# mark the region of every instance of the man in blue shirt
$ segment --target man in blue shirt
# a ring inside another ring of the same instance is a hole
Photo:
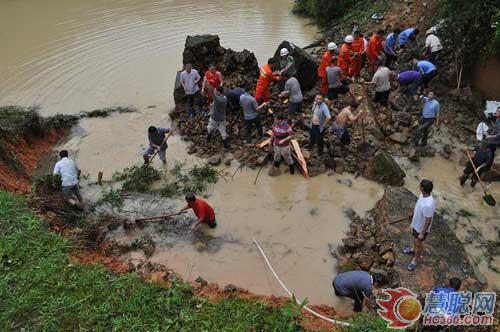
[[[420,120],[420,126],[417,128],[413,138],[413,145],[419,145],[421,140],[421,146],[426,146],[427,144],[428,133],[431,126],[434,122],[439,126],[439,119],[440,105],[438,101],[434,98],[434,94],[431,90],[426,97],[422,96],[420,97],[423,102],[423,107],[422,116]]]
[[[389,34],[386,39],[384,49],[384,53],[386,57],[386,59],[385,66],[391,69],[392,69],[392,65],[397,59],[397,51],[399,47],[398,37],[401,32],[400,28],[395,28],[392,33]]]
[[[408,42],[412,42],[416,40],[416,36],[418,35],[419,31],[417,28],[408,28],[401,32],[398,37],[398,41],[401,48],[406,47],[404,46],[410,43]]]
[[[331,119],[331,115],[327,105],[324,101],[322,96],[323,95],[319,94],[315,96],[315,101],[312,108],[313,116],[311,121],[310,130],[310,152],[317,143],[318,147],[318,152],[320,155],[323,154],[324,146],[324,130],[328,124]]]
[[[413,60],[413,64],[416,70],[417,70],[421,73],[422,77],[422,83],[425,89],[426,88],[427,88],[429,84],[432,80],[437,74],[437,70],[435,66],[435,65],[428,61],[424,60],[418,61],[420,60],[414,59]]]
[[[417,97],[417,94],[422,81],[422,76],[419,71],[407,70],[409,71],[404,71],[398,74],[398,82],[401,90],[406,94]]]
[[[251,144],[251,136],[253,127],[256,127],[259,138],[263,138],[263,132],[262,125],[259,112],[269,104],[265,102],[259,106],[254,95],[254,91],[253,89],[249,92],[245,92],[239,99],[239,104],[243,110],[245,125],[246,132],[245,133],[245,137],[247,144]]]

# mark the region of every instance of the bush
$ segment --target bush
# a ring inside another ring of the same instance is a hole
[[[160,191],[161,195],[165,197],[172,197],[178,195],[183,195],[191,193],[199,193],[205,191],[207,188],[208,184],[213,184],[218,182],[218,173],[214,168],[207,164],[200,166],[196,165],[190,169],[186,169],[184,163],[176,163],[171,173],[172,173],[173,179],[169,180],[165,186]]]
[[[451,50],[455,50],[461,58],[464,64],[468,65],[476,63],[481,56],[487,56],[500,53],[500,4],[498,0],[473,0],[467,1],[441,0],[439,6],[441,18],[444,20],[443,29],[443,40],[447,48]]]
[[[122,185],[122,190],[126,192],[137,192],[144,193],[150,191],[151,186],[155,181],[160,180],[161,176],[159,172],[155,169],[147,165],[141,166],[135,166],[126,168],[121,172],[115,172],[113,175],[113,179],[117,181],[124,181]]]
[[[350,332],[364,332],[368,331],[373,332],[387,332],[394,330],[387,327],[387,322],[381,318],[381,317],[365,313],[359,313],[348,322],[352,325],[345,331]]]
[[[295,0],[294,11],[295,13],[305,15],[313,18],[319,26],[327,26],[335,20],[335,19],[340,17],[347,13],[357,1],[353,0],[334,0],[336,1],[328,0]]]

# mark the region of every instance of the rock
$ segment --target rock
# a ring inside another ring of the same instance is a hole
[[[329,251],[332,257],[336,258],[340,256],[338,256],[337,247],[338,249],[339,245],[333,243],[329,243],[328,245],[329,249]]]
[[[188,148],[187,152],[189,155],[194,154],[199,150],[195,147],[197,146],[192,145]]]
[[[293,43],[287,41],[283,41],[279,46],[276,52],[274,57],[279,60],[279,53],[282,48],[286,48],[290,51],[290,55],[294,57],[297,74],[297,78],[299,81],[303,92],[307,91],[313,88],[316,84],[318,80],[317,75],[318,62],[312,55],[305,51],[301,48]]]
[[[488,182],[496,182],[500,181],[500,164],[493,164],[490,170],[485,173],[482,176],[483,181]]]
[[[404,172],[389,154],[384,151],[379,150],[374,157],[369,160],[366,168],[364,174],[367,178],[385,185],[398,186],[402,186],[404,183],[404,177],[406,176]]]
[[[361,254],[358,259],[358,264],[360,268],[366,271],[368,271],[371,267],[373,264],[373,259],[370,255],[366,254]]]
[[[391,251],[386,253],[382,256],[386,263],[386,266],[390,266],[389,267],[394,265],[394,258],[395,260],[394,253]]]
[[[278,176],[282,174],[281,169],[274,167],[270,167],[268,173],[268,175],[273,177]]]
[[[344,170],[344,166],[338,166],[336,167],[335,168],[335,172],[339,174],[343,174]]]
[[[198,283],[199,283],[203,286],[209,285],[208,284],[208,282],[200,276],[194,281]]]
[[[392,242],[385,242],[380,246],[379,250],[379,254],[382,255],[383,255],[388,252],[394,250],[394,243]]]
[[[268,160],[266,156],[262,156],[258,158],[257,158],[256,162],[257,166],[262,166],[266,165]]]
[[[346,248],[353,248],[353,249],[362,247],[364,245],[365,241],[366,240],[355,238],[347,238],[342,240],[343,243]]]
[[[389,139],[395,142],[400,144],[404,144],[407,142],[408,138],[408,136],[403,133],[399,132],[396,132],[389,136]]]
[[[212,166],[216,166],[220,165],[221,161],[221,157],[219,155],[215,155],[211,157],[207,160],[207,163]]]
[[[226,166],[230,166],[233,160],[233,158],[229,157],[227,158],[225,158],[224,163]]]
[[[338,178],[337,183],[345,185],[349,187],[352,187],[352,181],[349,179],[339,179]]]
[[[397,112],[393,113],[393,119],[394,121],[399,122],[400,125],[406,127],[410,127],[412,123],[412,117],[410,113],[406,112]]]
[[[238,287],[232,284],[229,284],[224,287],[224,292],[231,293],[236,292],[238,289]]]

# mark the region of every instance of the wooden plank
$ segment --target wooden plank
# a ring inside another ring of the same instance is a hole
[[[270,144],[271,142],[271,138],[269,138],[261,142],[256,145],[258,148],[262,148]],[[272,135],[272,131],[270,130],[265,133],[268,133],[266,134],[270,136]]]
[[[292,149],[293,151],[292,155],[296,160],[299,165],[300,170],[304,176],[304,177],[309,178],[308,170],[307,168],[307,164],[300,148],[300,146],[296,139],[292,139],[291,142]]]

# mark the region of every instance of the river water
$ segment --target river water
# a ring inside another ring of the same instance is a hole
[[[140,162],[146,139],[146,129],[148,125],[169,126],[168,111],[173,108],[172,92],[176,73],[181,67],[183,46],[187,34],[218,33],[223,46],[239,50],[246,48],[255,53],[261,65],[272,54],[284,38],[302,46],[314,41],[318,31],[306,21],[290,14],[292,1],[284,0],[223,1],[147,0],[46,0],[8,0],[0,2],[0,31],[3,46],[0,55],[0,104],[39,105],[44,116],[59,113],[69,114],[102,107],[131,105],[140,109],[137,113],[117,115],[104,119],[87,119],[82,121],[72,137],[64,145],[76,158],[82,170],[94,180],[98,171],[103,171],[106,180],[116,171]],[[346,175],[322,176],[309,180],[286,174],[277,178],[269,178],[263,171],[257,185],[252,184],[256,173],[245,169],[228,182],[221,181],[208,192],[210,202],[217,210],[219,226],[211,235],[235,239],[215,253],[198,252],[192,245],[180,244],[174,247],[158,245],[152,260],[166,265],[191,281],[201,276],[210,282],[232,283],[260,294],[285,295],[267,269],[251,242],[253,235],[260,241],[283,280],[300,298],[308,297],[311,303],[338,305],[340,300],[333,295],[331,284],[335,262],[328,252],[328,243],[338,244],[349,224],[343,213],[344,208],[352,207],[360,214],[373,207],[383,194],[383,188],[375,183]],[[441,178],[443,197],[449,192],[456,193],[452,198],[469,199],[460,195],[449,161],[438,161],[409,176],[409,186],[415,192],[417,188],[416,178],[431,174],[435,167],[443,170]],[[186,145],[175,135],[170,141],[169,160],[201,162],[185,154]],[[484,218],[495,221],[496,212],[488,211]],[[95,200],[95,189],[88,188],[86,196]]]

